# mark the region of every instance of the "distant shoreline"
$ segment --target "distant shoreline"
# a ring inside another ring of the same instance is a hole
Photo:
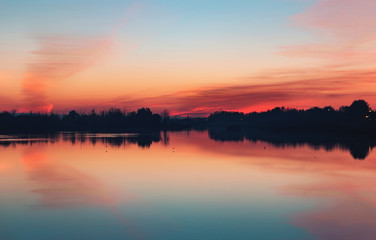
[[[58,115],[53,113],[47,114],[38,113],[20,114],[13,112],[4,112],[0,113],[0,133],[6,133],[10,134],[21,133],[50,133],[62,131],[113,132],[154,132],[164,130],[173,131],[195,129],[201,130],[220,129],[226,129],[231,132],[242,131],[252,129],[281,132],[312,132],[346,134],[357,136],[363,135],[371,137],[376,136],[376,112],[370,108],[369,104],[363,100],[356,100],[349,106],[344,106],[336,110],[329,106],[322,108],[314,107],[307,110],[302,110],[280,107],[264,112],[257,112],[247,113],[223,111],[210,114],[208,118],[182,118],[170,117],[168,111],[166,110],[159,114],[152,113],[149,108],[142,108],[132,112],[124,112],[118,109],[113,109],[96,113],[94,109],[89,113],[78,113],[72,109],[68,114]]]

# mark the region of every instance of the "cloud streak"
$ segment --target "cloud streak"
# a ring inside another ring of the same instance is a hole
[[[84,38],[61,36],[43,36],[35,39],[39,48],[32,52],[32,61],[28,64],[25,76],[21,81],[22,87],[22,92],[24,99],[24,107],[19,111],[24,112],[28,111],[45,112],[51,112],[53,105],[48,100],[48,86],[55,81],[67,78],[93,65],[105,56],[109,49],[112,43],[112,39],[104,37],[94,38]]]
[[[374,20],[374,12],[376,9],[376,2],[372,0],[319,0],[317,3],[310,7],[305,11],[292,17],[292,19],[295,23],[321,32],[324,31],[338,38],[356,39],[365,37],[366,36],[375,35],[376,22]]]
[[[130,6],[125,13],[126,17],[116,24],[109,34],[105,36],[86,37],[54,35],[48,34],[33,38],[38,46],[35,51],[31,52],[31,60],[27,65],[27,69],[21,82],[23,98],[23,107],[18,111],[23,112],[33,111],[38,112],[50,112],[54,106],[49,102],[48,87],[54,83],[54,81],[65,79],[82,71],[94,65],[107,56],[112,46],[114,45],[117,33],[128,21],[130,17],[136,13],[143,5],[139,3]]]
[[[348,99],[366,98],[368,100],[376,100],[376,95],[374,92],[376,89],[376,72],[371,70],[369,71],[328,71],[312,70],[305,73],[296,71],[294,75],[289,72],[277,72],[257,77],[258,80],[270,81],[270,79],[278,78],[281,82],[274,82],[266,84],[249,84],[222,86],[203,89],[194,89],[190,91],[184,91],[173,94],[156,97],[133,99],[130,100],[128,97],[118,98],[108,103],[109,106],[127,106],[138,107],[149,106],[154,110],[159,111],[168,106],[171,112],[175,114],[190,113],[204,114],[220,110],[258,111],[284,105],[289,107],[308,108],[314,105],[332,105],[336,107],[345,104],[349,104]]]
[[[134,108],[148,106],[159,111],[167,106],[174,114],[189,113],[207,113],[219,110],[229,110],[258,111],[283,105],[291,107],[306,108],[318,105],[332,105],[336,107],[346,104],[350,104],[352,100],[360,98],[375,102],[376,98],[374,93],[376,89],[375,72],[376,67],[372,60],[376,57],[376,24],[372,13],[376,11],[376,2],[372,0],[319,0],[303,12],[291,17],[291,21],[296,25],[310,31],[315,31],[320,36],[327,36],[322,42],[280,47],[278,53],[290,57],[299,57],[318,58],[325,61],[321,68],[293,69],[286,69],[281,72],[270,70],[264,74],[246,79],[250,83],[215,86],[202,89],[194,89],[157,97],[150,97],[133,99],[126,97],[116,99],[107,105],[114,106],[129,106]]]
[[[376,11],[376,2],[372,0],[320,0],[305,11],[290,18],[294,24],[302,27],[307,30],[315,31],[320,36],[329,36],[321,43],[315,43],[281,47],[279,51],[282,55],[291,56],[320,58],[328,60],[332,64],[336,65],[341,64],[347,67],[369,67],[372,63],[376,55],[376,24],[373,13]]]
[[[316,105],[332,105],[336,107],[348,103],[357,98],[364,98],[369,101],[375,101],[375,71],[376,67],[372,60],[376,57],[376,23],[373,17],[373,13],[376,9],[376,2],[369,0],[320,0],[303,12],[290,18],[295,24],[321,35],[331,36],[323,42],[280,47],[278,53],[290,57],[299,57],[318,58],[326,60],[322,68],[298,69],[287,69],[278,72],[270,70],[264,74],[247,79],[245,84],[236,84],[220,85],[203,88],[195,88],[160,96],[155,92],[152,97],[145,96],[139,97],[122,96],[109,100],[108,99],[67,100],[64,106],[56,106],[57,110],[70,110],[73,102],[82,109],[115,107],[129,107],[133,109],[146,106],[150,107],[155,111],[160,111],[167,107],[174,114],[191,113],[203,114],[219,110],[259,111],[283,105],[291,107],[306,108]],[[32,60],[28,67],[22,83],[22,90],[24,97],[24,106],[21,111],[25,112],[30,110],[48,112],[52,108],[47,91],[49,87],[55,80],[67,78],[93,65],[105,56],[112,43],[117,31],[128,20],[126,18],[117,25],[109,37],[87,38],[52,36],[36,38],[39,49],[33,52]],[[141,5],[135,5],[127,10],[127,16],[136,12]]]

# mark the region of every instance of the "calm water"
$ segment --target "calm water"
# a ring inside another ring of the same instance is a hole
[[[291,145],[234,139],[222,139],[211,136],[206,132],[180,132],[157,135],[107,134],[87,134],[67,133],[51,136],[0,136],[0,240],[68,240],[127,239],[176,240],[209,239],[240,240],[244,239],[277,240],[305,240],[316,239],[333,240],[376,239],[376,155],[368,146],[365,160],[356,160],[351,149],[334,145],[328,147],[317,145],[297,144]]]

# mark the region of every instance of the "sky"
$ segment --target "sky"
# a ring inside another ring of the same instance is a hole
[[[366,99],[375,109],[376,101],[376,36],[376,24],[373,14],[376,10],[376,1],[372,0],[145,0],[0,0],[0,111],[35,112],[54,112],[63,113],[73,109],[80,111],[102,110],[114,107],[127,110],[134,110],[141,107],[150,107],[155,113],[167,109],[173,114],[204,114],[220,110],[261,111],[280,106],[300,108],[331,105],[336,108],[342,105],[350,105],[354,99]]]

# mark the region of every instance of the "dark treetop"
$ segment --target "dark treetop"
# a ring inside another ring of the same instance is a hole
[[[58,115],[53,113],[47,114],[35,113],[21,114],[6,112],[0,113],[0,133],[37,133],[63,131],[92,131],[96,132],[105,131],[125,132],[134,131],[146,131],[173,130],[188,129],[192,128],[199,129],[226,129],[230,131],[238,131],[246,129],[253,129],[273,131],[304,132],[320,132],[343,133],[359,135],[373,135],[376,131],[376,113],[371,109],[366,101],[362,100],[356,100],[349,106],[344,106],[336,110],[329,106],[322,108],[316,107],[306,110],[302,110],[280,107],[264,112],[240,113],[242,112],[216,112],[212,114],[207,118],[184,118],[170,117],[168,111],[164,111],[160,114],[153,114],[149,108],[141,108],[134,112],[124,112],[118,109],[112,109],[98,113],[93,110],[89,113],[78,113],[72,109],[68,114]]]

